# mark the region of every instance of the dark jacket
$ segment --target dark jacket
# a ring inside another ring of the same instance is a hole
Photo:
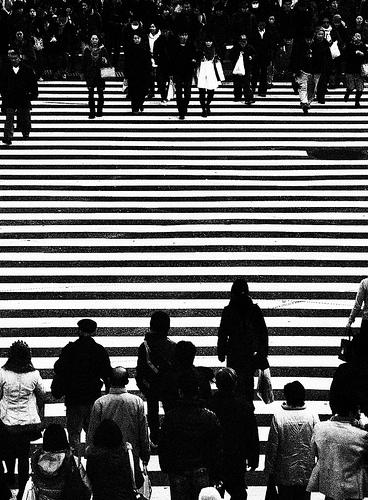
[[[268,332],[263,315],[258,305],[254,304],[248,295],[243,303],[238,304],[233,300],[224,308],[218,333],[218,340],[217,351],[219,360],[224,361],[227,356],[227,365],[235,369],[253,371],[257,368],[263,369],[268,367],[267,357],[268,353]]]
[[[184,46],[180,45],[179,41],[175,40],[175,41],[172,45],[171,55],[172,65],[172,72],[174,79],[187,80],[191,80],[193,74],[196,56],[194,48],[188,40]]]
[[[18,73],[15,73],[11,65],[8,65],[2,69],[0,79],[0,91],[2,99],[2,109],[11,108],[31,108],[31,100],[38,98],[38,88],[36,76],[31,68],[21,61]]]
[[[94,500],[134,500],[129,459],[127,451],[122,448],[111,450],[92,446],[88,449],[87,458],[86,471],[91,483],[93,496]],[[134,459],[135,479],[137,488],[141,487],[143,483],[143,477],[139,465],[139,461],[135,455],[133,455]]]
[[[150,395],[161,398],[162,381],[168,372],[172,370],[174,357],[175,343],[165,336],[161,336],[156,333],[148,332],[145,337],[145,341],[138,347],[138,356],[136,372],[136,378],[137,386],[145,396]]]
[[[233,394],[217,391],[210,400],[209,407],[216,415],[220,423],[223,436],[223,447],[224,463],[238,464],[242,467],[248,466],[254,468],[258,467],[260,447],[257,424],[253,409],[253,405],[242,398],[236,398]]]
[[[367,60],[367,48],[363,42],[357,45],[351,41],[347,46],[345,51],[346,65],[345,72],[348,74],[361,74],[361,64]],[[364,53],[362,54],[357,54],[357,51]]]
[[[255,59],[256,55],[255,49],[252,45],[248,44],[244,47],[241,47],[237,42],[231,50],[229,54],[229,58],[232,64],[232,68],[233,70],[239,57],[241,52],[243,52],[243,58],[244,68],[246,73],[251,73]]]
[[[104,347],[99,344],[90,336],[81,336],[74,342],[68,343],[62,350],[59,358],[54,365],[55,374],[63,379],[65,388],[65,405],[80,404],[88,404],[92,403],[101,396],[102,380],[105,384],[107,392],[109,388],[109,379],[111,375],[111,367],[109,357]]]
[[[172,66],[171,51],[171,47],[174,40],[172,36],[165,38],[162,34],[156,41],[154,45],[153,52],[153,56],[154,60],[158,67],[159,71],[166,75],[170,75]]]
[[[70,451],[65,452],[65,456],[61,463],[55,467],[58,462],[58,454],[54,452],[46,452],[42,449],[37,449],[31,458],[32,474],[33,472],[32,478],[35,486],[38,492],[39,497],[43,499],[54,500],[60,500],[63,498],[63,494],[65,487],[67,481],[70,477],[72,469],[72,462],[74,458]]]
[[[331,54],[328,43],[325,39],[321,42],[313,41],[311,45],[308,45],[305,39],[295,41],[293,47],[290,62],[290,68],[294,74],[303,71],[312,74],[324,73],[328,72],[332,62]]]
[[[105,81],[101,77],[101,68],[108,66],[108,63],[104,63],[102,59],[104,58],[108,61],[108,56],[106,48],[102,45],[96,49],[92,49],[91,47],[86,47],[83,54],[83,58],[82,67],[87,86],[88,87],[92,87],[105,88]],[[92,57],[92,50],[96,53],[96,57]]]
[[[339,365],[334,374],[329,393],[329,401],[332,414],[338,413],[338,405],[341,400],[343,401],[348,398],[354,401],[367,416],[368,412],[368,363],[364,360],[359,361],[355,360]]]
[[[141,84],[145,82],[149,82],[150,77],[151,73],[152,67],[151,57],[148,45],[141,41],[140,44],[135,44],[133,43],[127,47],[125,55],[125,66],[124,75],[127,79],[137,83]]]
[[[192,471],[204,467],[208,469],[211,477],[215,478],[218,477],[221,463],[222,449],[222,442],[220,425],[217,418],[213,412],[203,408],[195,400],[182,400],[180,405],[166,414],[163,421],[161,429],[161,437],[159,443],[159,458],[161,470],[167,473],[179,473],[185,471]]]
[[[250,43],[254,48],[256,52],[256,59],[257,63],[266,64],[271,60],[271,56],[273,48],[274,48],[273,37],[269,29],[266,28],[262,39],[260,33],[257,29],[252,32],[250,36]]]

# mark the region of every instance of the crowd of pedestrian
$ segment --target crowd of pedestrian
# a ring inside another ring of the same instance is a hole
[[[186,339],[175,343],[170,338],[170,317],[163,311],[153,312],[149,330],[139,348],[135,377],[141,396],[130,393],[127,388],[130,380],[128,371],[121,366],[111,367],[108,352],[94,338],[98,326],[92,318],[78,321],[78,339],[64,346],[54,366],[51,394],[57,400],[63,397],[66,408],[66,430],[58,423],[51,423],[43,430],[45,389],[39,371],[34,368],[30,347],[20,339],[11,345],[7,362],[0,370],[0,500],[9,500],[15,480],[15,465],[18,460],[18,499],[27,498],[31,488],[37,500],[65,500],[94,498],[98,500],[134,500],[138,488],[149,485],[147,467],[152,453],[157,451],[161,470],[168,475],[172,500],[196,500],[200,498],[218,498],[226,489],[232,500],[247,499],[247,472],[259,468],[260,444],[254,408],[254,375],[268,369],[268,333],[261,309],[252,301],[245,279],[236,279],[232,285],[229,305],[224,308],[218,333],[217,355],[227,366],[215,370],[195,364],[196,346]],[[265,471],[268,493],[276,489],[281,500],[308,500],[312,491],[319,491],[334,500],[361,499],[368,495],[368,431],[359,413],[368,411],[367,361],[368,338],[360,333],[356,336],[350,359],[336,370],[330,392],[331,418],[323,423],[306,402],[306,391],[299,381],[288,382],[284,388],[285,402],[277,408],[272,420],[265,452]],[[353,320],[366,298],[363,279],[349,323]],[[30,443],[42,437],[42,443],[31,456],[32,481],[29,480]],[[81,430],[86,432],[85,444],[81,443]],[[162,420],[159,414],[160,402],[165,412]],[[87,458],[85,470],[80,460],[83,455]],[[146,413],[143,398],[148,402]]]
[[[43,78],[46,68],[51,71],[52,77],[66,79],[68,74],[78,68],[82,71],[88,88],[89,118],[103,115],[105,81],[101,74],[102,69],[122,67],[127,94],[134,114],[143,112],[145,99],[154,97],[157,88],[163,106],[175,92],[180,119],[185,119],[190,101],[193,81],[197,86],[204,119],[211,111],[210,105],[217,87],[227,77],[234,81],[234,101],[244,101],[248,107],[255,101],[255,94],[264,99],[276,75],[290,81],[295,93],[299,93],[302,110],[307,113],[315,97],[323,105],[329,88],[346,85],[345,102],[355,90],[355,106],[359,106],[364,87],[364,79],[368,74],[367,56],[368,38],[368,10],[366,0],[212,0],[205,2],[201,0],[88,0],[55,0],[51,2],[40,0],[3,0],[0,12],[0,68],[6,66],[9,49],[33,70],[38,80]],[[19,77],[12,57],[10,74],[4,70],[0,85],[3,102],[2,108],[7,117],[7,130],[3,141],[9,145],[12,136],[10,110],[19,108],[24,121],[28,121],[30,100],[37,96],[32,82],[29,89],[25,86],[25,97],[19,88],[20,98],[11,100],[8,95]],[[29,125],[20,127],[25,138],[29,135]],[[94,95],[95,88],[98,94],[97,112]],[[224,74],[222,63],[226,61],[227,67]]]

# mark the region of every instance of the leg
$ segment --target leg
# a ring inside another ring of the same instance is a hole
[[[250,73],[246,73],[242,78],[242,88],[245,101],[246,104],[250,104],[254,102],[254,98],[251,83],[251,77]]]
[[[210,105],[213,99],[215,91],[213,90],[208,90],[207,95],[207,103],[206,101],[207,113],[209,114],[211,112],[210,107]]]
[[[83,417],[80,405],[71,405],[66,407],[66,426],[68,433],[70,445],[72,449],[74,454],[79,457],[80,455],[80,435],[83,425]]]
[[[192,79],[191,77],[187,79],[184,84],[184,109],[186,115],[188,111],[188,109],[189,104],[191,97],[191,93]]]
[[[83,430],[87,433],[89,427],[90,417],[93,405],[94,404],[86,404],[81,407],[82,421],[82,426]]]
[[[242,78],[244,78],[240,75],[233,75],[233,82],[234,100],[237,101],[241,101],[242,95]]]
[[[259,70],[259,95],[262,96],[266,96],[267,90],[267,69],[268,65],[266,61],[261,61],[260,67]]]
[[[11,144],[14,132],[14,123],[15,109],[11,108],[6,108],[5,114],[6,114],[5,122],[4,127],[4,135],[3,142]]]
[[[104,88],[100,87],[97,87],[98,98],[97,107],[97,116],[99,116],[99,117],[103,115],[104,95]]]
[[[89,113],[89,118],[95,118],[95,107],[94,88],[92,87],[88,87],[88,95]]]
[[[296,80],[298,84],[298,89],[300,101],[303,111],[306,112],[308,111],[308,101],[307,92],[308,78],[308,74],[302,71],[300,75],[298,76]]]
[[[355,98],[355,105],[356,107],[360,106],[360,99],[363,93],[364,89],[364,82],[363,78],[359,75],[353,75],[355,76],[354,80],[355,80],[356,93]]]
[[[159,436],[159,430],[160,426],[159,421],[159,400],[154,396],[147,396],[147,418],[148,424],[150,431],[150,440],[155,444],[157,444]]]
[[[308,77],[307,91],[308,95],[307,94],[308,100],[308,104],[310,105],[313,101],[315,97],[316,91],[320,77],[320,74],[313,74]]]
[[[169,474],[170,496],[171,500],[192,500],[190,494],[190,487],[189,478],[184,474]],[[197,497],[198,499],[198,494]]]
[[[30,109],[28,108],[19,108],[17,112],[17,124],[24,138],[28,138],[31,130],[31,118]]]
[[[177,79],[176,81],[175,79],[175,90],[177,106],[180,118],[184,118],[185,116],[185,109],[183,93],[184,93],[184,84],[182,80]]]
[[[245,479],[246,467],[240,467],[236,460],[230,462],[228,468],[225,464],[224,469],[224,485],[226,490],[229,494],[231,500],[247,500],[247,487]]]
[[[202,111],[202,116],[205,117],[207,116],[206,101],[206,90],[202,88],[199,88],[199,100],[201,105]]]
[[[191,473],[190,483],[190,500],[197,500],[199,496],[201,489],[210,486],[210,481],[208,472],[206,468],[201,468],[196,470]]]
[[[29,464],[30,446],[30,442],[21,437],[18,443],[17,449],[18,461],[18,485],[19,489],[17,497],[18,499],[22,499],[24,488],[27,482],[29,475]]]

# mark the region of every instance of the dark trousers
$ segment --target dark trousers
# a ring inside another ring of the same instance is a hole
[[[162,71],[159,66],[156,70],[156,74],[158,89],[159,92],[161,97],[161,100],[165,100],[167,99],[167,95],[169,83],[169,75],[167,71]]]
[[[143,107],[144,103],[148,90],[148,85],[144,82],[137,80],[132,81],[128,80],[129,95],[131,100],[131,106],[133,112],[137,112],[141,110],[143,111]]]
[[[147,401],[147,421],[150,432],[150,439],[153,443],[158,444],[160,426],[159,415],[159,402],[158,398],[152,395],[149,395],[146,397]]]
[[[368,335],[368,320],[362,319],[361,323],[360,332],[361,335]]]
[[[224,485],[226,490],[230,496],[230,500],[247,500],[247,486],[245,477],[246,471],[246,467],[238,463],[238,459],[237,461],[232,460],[227,463],[224,463],[223,473],[223,477]]]
[[[306,491],[306,486],[292,485],[288,486],[284,485],[277,485],[279,496],[280,500],[310,500],[310,493]]]
[[[250,73],[243,75],[233,75],[234,95],[234,100],[241,100],[244,96],[244,100],[248,102],[253,99],[253,94],[251,86],[251,77]]]
[[[260,60],[254,64],[252,78],[252,86],[254,93],[258,84],[258,94],[267,94],[267,75],[268,61]]]
[[[88,87],[88,97],[89,109],[90,115],[95,116],[96,109],[95,104],[95,88],[93,87]],[[97,102],[97,113],[102,113],[104,102],[104,89],[100,87],[97,87],[97,93],[98,97]]]
[[[326,99],[325,98],[325,96],[327,92],[328,81],[329,77],[326,73],[321,73],[320,79],[319,79],[317,87],[317,99],[318,101]]]
[[[80,434],[83,429],[86,433],[88,430],[91,412],[93,406],[93,402],[88,404],[72,405],[66,405],[66,427],[68,432],[69,440],[70,445],[73,450],[75,455],[80,456]]]
[[[208,472],[206,468],[201,468],[196,470],[177,473],[175,474],[169,472],[169,477],[171,500],[197,500],[201,489],[209,486],[210,482]]]
[[[208,110],[213,99],[214,95],[214,90],[209,90],[199,88],[199,98],[202,109],[204,111]]]
[[[120,51],[122,39],[122,28],[120,24],[111,23],[105,31],[105,39],[106,47],[111,59],[113,67],[114,66],[118,65],[120,56]]]
[[[179,115],[184,116],[187,114],[188,107],[191,97],[192,77],[184,79],[176,77],[174,81],[175,85],[176,95],[176,99]]]
[[[31,116],[29,107],[16,108],[18,109],[10,108],[6,108],[5,113],[6,117],[4,127],[4,139],[8,140],[12,140],[14,133],[14,123],[15,113],[17,116],[17,126],[21,131],[23,136],[29,136],[31,129]]]

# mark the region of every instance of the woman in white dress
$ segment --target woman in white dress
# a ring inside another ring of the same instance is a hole
[[[212,37],[206,36],[204,40],[203,45],[199,52],[198,61],[198,70],[197,75],[198,81],[197,85],[199,92],[199,98],[202,109],[202,117],[207,117],[210,112],[210,104],[213,99],[215,91],[223,77],[222,69],[214,44]]]

